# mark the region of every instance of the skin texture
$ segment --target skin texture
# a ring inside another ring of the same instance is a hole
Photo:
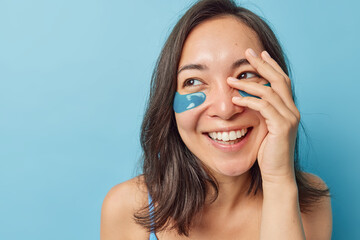
[[[291,81],[272,58],[267,55],[254,32],[234,17],[226,16],[205,21],[192,30],[185,43],[178,70],[189,64],[201,64],[202,68],[184,70],[179,72],[177,91],[181,94],[203,91],[207,97],[205,102],[196,108],[175,115],[180,135],[187,146],[211,171],[219,183],[219,195],[214,203],[205,205],[203,210],[195,219],[190,234],[190,239],[304,239],[314,239],[323,240],[331,238],[331,206],[329,198],[325,198],[316,205],[311,213],[301,214],[299,209],[298,196],[293,164],[294,146],[300,115],[291,97]],[[147,192],[141,177],[137,177],[114,187],[107,195],[103,204],[101,224],[101,240],[120,239],[148,239],[149,234],[132,220],[132,214],[147,203]],[[240,129],[246,127],[253,127],[246,141],[240,148],[223,148],[213,144],[207,135],[208,132]],[[263,181],[263,192],[252,197],[246,194],[249,178],[248,171],[254,163],[258,159]],[[175,229],[157,233],[158,239],[189,239],[177,235]],[[306,174],[312,183],[321,186],[325,186],[324,182],[314,175]],[[261,99],[240,96],[237,90],[242,90],[250,94],[261,97]],[[230,67],[239,59],[246,59],[249,63],[234,68]],[[252,72],[256,75],[240,75],[245,72]],[[271,82],[271,88],[262,85]]]
[[[191,151],[212,170],[218,179],[233,179],[228,177],[239,176],[249,170],[254,163],[261,143],[266,135],[267,130],[264,118],[256,111],[236,105],[232,101],[232,97],[240,97],[237,89],[230,86],[225,79],[229,77],[236,77],[244,72],[255,72],[254,68],[249,64],[233,69],[232,64],[240,59],[245,59],[245,51],[249,46],[259,52],[262,47],[253,31],[237,21],[231,21],[231,25],[221,21],[210,21],[202,24],[188,36],[184,46],[179,65],[179,69],[186,65],[193,64],[199,64],[204,65],[204,70],[191,69],[181,71],[178,75],[178,84],[177,91],[181,94],[203,91],[207,97],[205,103],[191,110],[175,115],[179,132],[184,142]],[[245,127],[253,127],[252,133],[247,145],[237,151],[225,153],[221,150],[213,147],[206,133],[241,129]],[[196,85],[183,87],[184,82],[192,78],[197,79]],[[239,34],[235,31],[231,31],[234,26],[246,34]],[[266,82],[257,78],[252,78],[253,82]]]

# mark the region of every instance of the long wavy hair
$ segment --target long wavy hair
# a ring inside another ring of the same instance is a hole
[[[177,81],[177,70],[184,43],[190,31],[199,24],[212,18],[227,15],[234,16],[256,32],[264,48],[275,60],[287,75],[289,74],[286,58],[280,45],[274,33],[269,26],[263,19],[247,9],[237,6],[233,0],[202,0],[193,5],[182,17],[174,27],[165,44],[157,61],[152,77],[149,98],[141,130],[141,144],[143,151],[143,176],[148,191],[152,198],[152,202],[134,214],[135,221],[150,231],[161,231],[165,229],[176,229],[179,234],[188,236],[194,216],[202,210],[207,196],[211,187],[214,194],[213,201],[218,197],[218,185],[215,179],[201,162],[186,146],[179,135],[173,109],[173,102]],[[309,211],[311,205],[316,202],[323,196],[329,196],[329,189],[323,189],[312,185],[300,169],[299,160],[299,140],[297,135],[295,150],[295,172],[299,195],[300,211],[305,212]],[[251,180],[247,193],[256,195],[262,188],[262,180],[257,160],[250,170]],[[149,214],[149,207],[154,209]],[[294,90],[293,99],[295,100]]]

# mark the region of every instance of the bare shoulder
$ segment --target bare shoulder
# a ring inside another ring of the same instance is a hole
[[[103,202],[101,214],[101,228],[100,232],[101,240],[124,239],[147,239],[149,235],[144,228],[134,222],[133,214],[145,206],[147,202],[147,191],[142,177],[139,176],[119,184],[110,189]]]
[[[306,235],[306,239],[309,240],[315,239],[320,240],[330,240],[332,231],[332,218],[331,201],[330,197],[322,197],[319,202],[314,205],[309,213],[302,213],[302,218],[304,229]],[[323,189],[327,188],[326,183],[319,177],[313,174],[309,173],[304,173],[306,178],[309,180],[312,185]]]

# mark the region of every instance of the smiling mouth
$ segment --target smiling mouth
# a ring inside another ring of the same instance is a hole
[[[240,130],[224,132],[211,132],[207,133],[208,137],[212,139],[214,141],[221,144],[228,145],[232,145],[238,143],[243,140],[246,137],[247,133],[253,128],[246,128]]]

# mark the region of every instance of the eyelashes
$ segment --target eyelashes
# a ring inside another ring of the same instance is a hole
[[[189,78],[185,80],[182,87],[184,88],[200,86],[200,85],[204,84],[204,82],[198,79],[194,78]],[[258,78],[260,77],[257,73],[249,71],[248,71],[240,73],[237,77],[237,79],[247,79]]]
[[[183,84],[183,87],[190,87],[197,86],[203,84],[200,80],[192,78],[185,80]]]
[[[240,73],[237,78],[240,79],[245,79],[258,78],[260,77],[257,73],[253,72],[242,72],[244,73]]]

